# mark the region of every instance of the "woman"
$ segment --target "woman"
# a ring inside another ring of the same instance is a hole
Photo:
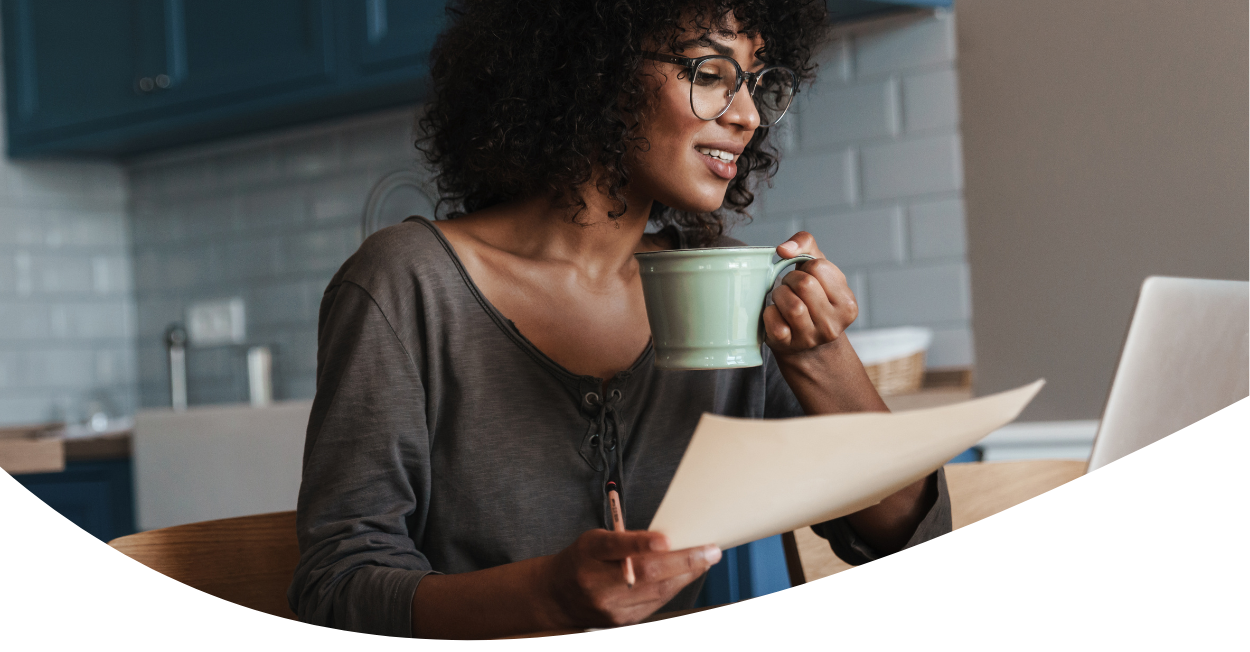
[[[805,252],[817,257],[786,276],[764,316],[767,345],[763,367],[715,371],[656,370],[634,252],[736,242],[721,236],[728,215],[752,203],[751,188],[775,168],[766,126],[783,117],[791,88],[812,76],[811,55],[824,26],[823,2],[598,2],[553,0],[541,7],[505,0],[460,3],[433,53],[433,98],[423,119],[421,148],[437,170],[441,193],[457,210],[450,221],[411,220],[371,236],[333,278],[323,298],[319,329],[318,387],[307,435],[298,525],[302,556],[288,597],[304,621],[367,632],[428,637],[493,637],[549,629],[634,623],[655,612],[691,607],[707,570],[721,555],[714,546],[672,551],[662,535],[646,531],[702,412],[761,418],[886,409],[842,332],[857,316],[854,298],[837,266],[824,259],[811,236],[800,232],[776,250],[785,259]],[[859,564],[949,531],[949,506],[940,472],[856,514],[815,527],[844,559]],[[604,516],[603,475],[621,480],[627,532],[612,532]],[[630,557],[637,583],[626,585],[620,563]]]

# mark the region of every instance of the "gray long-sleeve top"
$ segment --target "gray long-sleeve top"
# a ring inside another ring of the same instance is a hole
[[[297,521],[301,558],[287,596],[292,608],[304,622],[383,635],[410,636],[413,595],[425,574],[466,572],[558,552],[587,530],[604,526],[603,479],[621,479],[627,528],[647,529],[703,412],[761,419],[803,415],[766,346],[764,367],[712,371],[655,370],[651,347],[601,389],[601,379],[574,374],[544,355],[482,295],[439,230],[425,219],[412,218],[369,237],[331,280],[321,303],[316,393],[307,430]],[[813,527],[846,562],[862,563],[880,556],[841,519]],[[938,471],[938,498],[907,545],[911,546],[950,531],[950,508],[944,478]],[[664,609],[690,608],[702,584],[701,579],[683,590]]]

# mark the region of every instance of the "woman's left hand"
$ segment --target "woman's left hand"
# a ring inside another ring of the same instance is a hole
[[[842,271],[824,257],[811,234],[801,231],[777,247],[777,254],[786,260],[800,254],[811,254],[816,260],[805,262],[784,277],[782,284],[772,292],[774,304],[764,310],[763,319],[767,344],[779,360],[802,354],[822,345],[838,341],[846,329],[858,316],[858,305]]]

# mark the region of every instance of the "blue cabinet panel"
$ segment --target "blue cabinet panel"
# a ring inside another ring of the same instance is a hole
[[[179,103],[190,103],[197,109],[238,96],[247,100],[254,96],[332,83],[334,70],[334,44],[332,30],[332,4],[327,0],[163,0],[165,71],[150,71],[153,76],[164,72],[169,78],[168,97]]]
[[[9,155],[18,157],[64,154],[117,156],[416,101],[423,98],[429,48],[442,26],[444,2],[437,0],[91,0],[3,0]]]
[[[135,92],[136,66],[143,40],[138,19],[139,6],[136,2],[87,0],[9,0],[3,5],[4,53],[6,68],[6,89],[10,132],[48,130],[74,125],[96,124],[144,108],[142,98]]]
[[[349,43],[355,54],[353,59],[360,74],[367,75],[414,66],[428,66],[427,56],[444,24],[444,10],[441,4],[419,0],[351,0],[348,4]]]
[[[84,530],[103,541],[134,533],[135,527],[131,459],[120,459],[83,461],[68,461],[64,472],[15,475],[16,480],[48,505]]]

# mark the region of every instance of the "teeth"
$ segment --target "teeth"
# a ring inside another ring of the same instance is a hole
[[[728,162],[732,162],[734,159],[734,154],[717,149],[702,147],[696,148],[699,152],[709,156],[715,158]]]

